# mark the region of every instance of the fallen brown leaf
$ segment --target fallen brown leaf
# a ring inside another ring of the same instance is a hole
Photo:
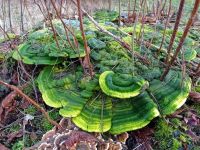
[[[6,118],[7,118],[7,116],[15,107],[15,103],[14,99],[16,96],[17,95],[16,92],[12,91],[14,92],[12,92],[5,97],[2,101],[0,107],[0,122],[3,123],[4,123]]]
[[[127,132],[117,135],[117,141],[122,142],[126,142],[126,140],[127,140],[129,136]]]
[[[0,142],[0,150],[10,150],[10,149],[6,147],[2,144]]]
[[[200,93],[198,92],[192,92],[194,91],[190,92],[189,96],[192,100],[196,102],[200,102]]]
[[[15,138],[18,138],[23,136],[23,131],[21,128],[21,130],[11,133],[7,135],[8,141],[7,139],[8,143],[12,142]]]

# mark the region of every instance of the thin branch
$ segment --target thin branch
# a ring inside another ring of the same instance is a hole
[[[176,35],[176,34],[178,30],[179,25],[182,13],[185,1],[186,0],[181,0],[179,6],[179,8],[176,20],[173,31],[170,41],[169,46],[167,50],[167,56],[165,62],[166,63],[168,63],[170,56],[171,51]]]
[[[194,22],[196,15],[197,14],[200,2],[200,0],[196,0],[194,6],[193,10],[192,11],[191,15],[188,21],[183,34],[180,40],[177,48],[174,55],[173,56],[171,60],[168,64],[168,65],[165,70],[160,79],[163,80],[168,73],[172,64],[174,63],[182,47],[186,37],[188,33],[190,28]]]
[[[151,63],[147,60],[148,59],[142,56],[137,52],[136,51],[132,51],[132,50],[129,44],[121,40],[121,38],[113,34],[105,29],[102,28],[93,18],[94,17],[92,17],[82,8],[81,7],[82,12],[87,15],[87,16],[92,23],[96,26],[98,30],[110,36],[116,41],[123,47],[127,49],[131,54],[134,53],[135,57],[136,57],[142,61],[142,62],[146,64],[150,64]],[[71,1],[76,5],[78,4],[73,0]]]
[[[109,11],[113,10],[112,9],[112,0],[108,0],[109,2],[108,1],[109,5]]]
[[[54,40],[56,41],[56,44],[60,51],[60,47],[56,34],[57,36],[57,33],[53,25],[52,18],[51,13],[50,15],[49,8],[47,6],[46,0],[45,2],[45,7],[47,11],[48,15],[47,19],[48,18],[49,19],[51,28],[52,28]]]
[[[160,13],[164,12],[164,10],[167,0],[165,0],[162,8],[160,11]]]
[[[200,63],[199,63],[196,69],[196,73],[198,73],[200,70]]]
[[[62,127],[56,122],[50,118],[48,114],[44,109],[45,108],[43,108],[37,103],[32,99],[25,94],[18,88],[16,86],[12,85],[9,84],[4,82],[5,81],[0,80],[0,84],[1,84],[17,92],[19,95],[32,104],[41,111],[50,123],[55,126],[59,129],[62,129]]]
[[[21,31],[23,34],[24,30],[24,19],[22,18],[24,18],[23,5],[23,0],[20,0],[20,13],[21,17],[20,15],[21,19]]]
[[[131,4],[130,0],[128,2],[128,18],[130,15],[130,4],[131,6],[130,2]]]
[[[12,23],[11,10],[11,0],[8,0],[8,13],[9,19],[10,29],[12,33]]]
[[[163,45],[165,38],[167,26],[169,21],[171,8],[171,0],[169,0],[169,7],[166,21],[163,35],[162,40],[160,46],[160,48],[158,50],[157,55],[159,55]]]
[[[119,0],[119,4],[118,2],[119,6],[119,11],[118,9],[119,12],[119,16],[118,25],[120,28],[121,24],[121,0]]]
[[[57,16],[60,20],[64,28],[67,40],[69,44],[72,49],[76,49],[75,48],[70,40],[69,35],[68,33],[69,29],[66,25],[61,17],[59,12],[57,8],[56,9],[55,0],[50,0],[55,11]],[[75,44],[78,49],[78,42],[73,34],[71,35],[73,36],[75,40]]]
[[[11,40],[8,34],[0,24],[0,31],[1,29],[4,34],[4,36],[5,34],[9,41]]]
[[[92,71],[93,73],[91,64],[90,59],[89,52],[87,42],[84,31],[83,23],[82,14],[81,8],[81,4],[80,0],[77,0],[78,13],[79,17],[80,25],[80,29],[81,31],[84,44],[85,51],[86,55],[86,59],[89,66],[89,70],[91,78],[92,78]]]

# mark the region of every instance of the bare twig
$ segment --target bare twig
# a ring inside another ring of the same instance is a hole
[[[67,40],[69,44],[72,49],[76,49],[75,48],[69,37],[68,30],[69,32],[69,29],[66,25],[61,17],[59,12],[57,8],[56,9],[55,0],[51,0],[52,5],[55,11],[57,16],[60,20],[64,28]],[[74,34],[71,35],[74,37],[75,43],[75,45],[78,49],[78,43],[77,39],[76,39]],[[70,33],[72,33],[71,30]]]
[[[112,4],[112,0],[108,0],[109,2],[108,1],[109,5],[109,11],[111,11]]]
[[[169,21],[171,8],[171,0],[169,0],[169,7],[166,21],[163,35],[162,40],[160,46],[160,48],[158,50],[157,55],[159,55],[163,45],[165,38],[167,26]],[[165,2],[166,2],[166,1],[165,0]]]
[[[118,5],[119,3],[119,11],[118,9],[119,12],[119,16],[118,25],[120,28],[121,24],[121,0],[119,0]]]
[[[165,62],[166,63],[168,63],[170,56],[171,51],[176,35],[176,34],[178,30],[179,25],[182,13],[185,1],[186,0],[181,0],[179,6],[179,8],[176,20],[173,31],[170,41],[169,46],[167,50],[167,56]]]
[[[194,6],[193,10],[192,11],[191,15],[188,21],[183,34],[180,40],[177,48],[176,49],[175,53],[172,58],[170,62],[168,64],[165,70],[160,79],[163,80],[168,73],[172,64],[174,63],[182,47],[186,37],[189,31],[189,30],[195,19],[196,15],[197,14],[200,2],[200,0],[196,0]]]
[[[41,111],[50,123],[60,129],[62,128],[59,124],[50,118],[48,114],[44,109],[45,108],[43,108],[37,103],[32,99],[22,92],[20,89],[13,85],[11,85],[2,81],[3,80],[0,80],[0,84],[1,84],[15,91],[26,100],[28,101]]]
[[[133,15],[135,13],[136,9],[136,4],[137,0],[134,0],[133,11]]]
[[[9,41],[11,40],[8,34],[2,26],[0,24],[0,30],[2,30],[4,34],[5,36],[6,34],[6,38],[7,37]]]
[[[142,62],[146,64],[150,64],[151,63],[147,60],[148,59],[142,56],[137,52],[136,51],[132,51],[132,50],[129,44],[123,41],[122,40],[121,38],[113,34],[105,29],[102,28],[93,18],[94,17],[92,17],[82,8],[81,7],[82,12],[87,15],[87,16],[90,20],[97,28],[98,30],[110,36],[116,41],[121,44],[121,46],[127,49],[131,54],[134,53],[134,56],[141,60]],[[72,2],[76,5],[78,4],[74,1],[76,0],[72,0]]]
[[[52,22],[52,18],[48,8],[47,5],[46,0],[45,3],[45,7],[47,11],[48,15],[48,20],[49,18],[50,23],[53,33],[54,40],[56,41],[56,44],[60,51],[60,47],[57,37],[56,38],[57,33],[54,27]]]
[[[81,31],[84,44],[85,51],[86,55],[86,58],[88,65],[91,78],[92,78],[92,71],[93,73],[91,64],[90,59],[89,52],[87,42],[84,31],[83,23],[82,14],[81,8],[81,4],[80,0],[77,0],[78,13],[79,17],[80,25],[80,29]]]
[[[130,0],[128,0],[128,18],[130,15],[130,4],[131,6],[130,2],[131,4]]]
[[[23,34],[24,30],[24,19],[23,21],[24,17],[23,6],[23,0],[20,0],[20,13],[21,17],[20,15],[21,19],[21,31]]]
[[[196,69],[196,73],[200,71],[200,63],[199,63]]]
[[[8,13],[9,19],[10,29],[12,32],[12,24],[11,11],[11,0],[8,0]]]

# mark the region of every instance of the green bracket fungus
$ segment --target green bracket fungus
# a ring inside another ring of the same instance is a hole
[[[44,53],[43,51],[44,51],[45,46],[40,44],[40,45],[31,44],[27,42],[26,42],[22,44],[18,47],[18,50],[14,51],[13,56],[12,56],[14,59],[23,61],[26,64],[39,64],[54,65],[59,63],[63,60],[56,58],[58,57],[49,57],[49,55]]]
[[[80,128],[89,132],[109,132],[112,134],[119,134],[125,132],[139,129],[147,125],[155,118],[159,116],[172,114],[185,103],[191,88],[191,79],[186,75],[183,76],[181,72],[172,70],[169,73],[163,81],[158,80],[162,72],[162,68],[158,65],[160,59],[156,59],[152,56],[154,52],[150,49],[143,47],[140,48],[136,45],[135,49],[142,54],[146,54],[148,59],[153,64],[146,66],[136,61],[132,61],[132,56],[122,48],[120,44],[111,40],[107,40],[107,36],[95,30],[88,27],[86,31],[87,40],[91,50],[91,60],[94,65],[94,70],[96,74],[92,80],[90,76],[84,76],[83,70],[79,69],[78,64],[74,63],[74,68],[59,68],[56,66],[45,67],[41,72],[37,80],[39,89],[46,104],[59,109],[59,113],[64,117],[72,117],[72,121]],[[24,50],[18,49],[23,59],[30,61],[29,63],[35,64],[37,61],[31,62],[37,56],[40,61],[44,57],[54,59],[63,60],[63,58],[75,58],[85,56],[81,34],[78,29],[74,31],[79,43],[79,50],[72,49],[62,36],[64,31],[62,28],[59,32],[58,41],[60,48],[57,47],[56,42],[52,40],[52,32],[49,40],[46,36],[46,32],[43,31],[45,35],[42,39],[39,31],[37,34],[41,38],[34,38],[30,36],[34,40],[30,40],[24,43]],[[188,49],[191,46],[190,41],[184,43],[183,56],[186,62],[192,60],[197,56],[195,47]],[[162,35],[157,35],[153,44],[159,44]],[[149,33],[154,31],[150,28],[146,28],[148,36],[144,35],[146,39],[151,38]],[[168,42],[170,36],[166,34],[166,42]],[[108,14],[104,12],[107,17],[106,19],[110,20]],[[33,47],[36,43],[39,48]],[[165,42],[162,48],[166,48]],[[192,51],[187,51],[191,49],[195,49]]]
[[[189,93],[191,86],[191,80],[186,75],[183,81],[181,72],[175,71],[170,71],[163,82],[155,79],[150,82],[150,86],[146,92],[144,88],[148,82],[138,77],[134,77],[128,74],[118,74],[111,71],[106,71],[100,75],[96,75],[92,80],[90,77],[84,77],[82,71],[77,71],[72,73],[64,71],[66,69],[60,69],[56,67],[46,67],[40,74],[37,80],[38,81],[38,85],[45,103],[51,107],[60,108],[59,114],[65,117],[72,117],[72,121],[79,127],[84,130],[90,132],[104,132],[108,131],[113,134],[119,134],[128,131],[139,129],[149,124],[151,120],[161,115],[167,115],[171,114],[183,105]],[[100,88],[105,93],[98,92]]]
[[[74,117],[78,115],[81,111],[83,107],[86,103],[88,100],[83,96],[81,96],[82,91],[86,92],[91,93],[91,97],[93,95],[93,91],[99,83],[96,81],[89,81],[90,83],[88,84],[92,84],[94,85],[88,88],[88,86],[83,87],[79,90],[75,84],[78,79],[82,77],[82,73],[81,72],[77,72],[74,74],[68,73],[63,70],[56,67],[46,67],[40,74],[37,80],[39,89],[42,94],[43,99],[46,104],[52,107],[59,108],[61,108],[59,112],[62,116],[67,117]],[[90,99],[90,96],[86,97]],[[89,83],[85,83],[86,85]]]
[[[197,55],[197,51],[193,49],[187,49],[184,53],[184,60],[189,61],[194,60],[195,59]]]
[[[91,38],[88,40],[88,44],[91,48],[96,49],[102,49],[106,47],[106,44],[100,40],[95,38]]]
[[[162,82],[159,80],[154,80],[151,82],[150,83],[150,90],[151,92],[154,96],[159,106],[161,113],[161,114],[166,115],[172,114],[173,113],[184,104],[189,94],[191,87],[191,80],[189,77],[185,76],[185,77],[183,80],[181,72],[175,71],[170,71],[163,82]]]
[[[108,131],[111,127],[112,111],[112,102],[110,98],[108,97],[104,98],[98,98],[90,100],[84,107],[80,114],[72,119],[75,124],[82,129],[89,132],[104,132]]]
[[[112,126],[110,130],[111,133],[114,134],[119,134],[128,131],[139,129],[145,126],[150,123],[151,120],[160,115],[156,105],[149,95],[148,96],[147,92],[144,92],[138,96],[131,99],[126,100],[122,101],[120,100],[113,103],[113,108]]]
[[[23,61],[24,63],[29,64],[35,64],[40,65],[38,64],[53,65],[58,64],[62,62],[64,57],[65,58],[76,58],[83,57],[85,56],[85,52],[83,44],[79,43],[77,48],[71,47],[69,43],[66,40],[59,36],[57,36],[57,40],[58,42],[56,43],[52,36],[53,32],[46,28],[44,29],[33,32],[28,36],[28,40],[26,41],[18,47],[18,50],[14,51],[13,56],[14,59]]]
[[[118,98],[130,98],[139,95],[140,93],[144,88],[144,86],[147,86],[148,84],[149,83],[140,77],[134,77],[130,75],[124,74],[116,74],[112,71],[105,71],[105,72],[101,74],[99,80],[99,84],[103,92],[107,95]]]
[[[33,32],[28,35],[28,39],[31,40],[37,40],[39,42],[45,42],[51,39],[53,35],[48,28],[43,28],[45,29],[38,30]]]

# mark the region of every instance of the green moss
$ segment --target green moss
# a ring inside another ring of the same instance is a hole
[[[52,129],[53,127],[53,126],[47,119],[43,117],[41,125],[44,131],[46,132]],[[56,121],[60,119],[60,116],[58,111],[56,110],[54,110],[48,113],[51,119],[56,120]]]
[[[174,138],[172,140],[172,145],[171,150],[177,150],[182,146],[181,142]]]
[[[46,131],[46,132],[52,129],[53,127],[53,126],[45,117],[43,120],[42,118],[42,122],[41,125],[44,131]]]
[[[164,139],[168,139],[171,135],[173,131],[173,129],[165,120],[159,119],[156,125],[156,129],[155,132],[156,130],[155,134],[155,138],[158,140],[160,139],[160,140]]]
[[[20,140],[15,143],[13,145],[11,149],[14,150],[22,150],[24,147],[24,142],[21,140]]]
[[[200,105],[196,103],[195,103],[191,106],[195,111],[196,109],[197,114],[200,115]]]
[[[9,133],[15,132],[20,130],[21,127],[20,124],[14,124],[8,129]]]
[[[49,111],[49,116],[54,120],[58,120],[60,116],[58,110],[54,110],[50,112]]]
[[[36,144],[37,141],[38,143],[39,138],[34,139],[33,140],[29,134],[26,134],[24,138],[24,147],[30,147],[35,144]]]
[[[155,150],[161,150],[159,149],[165,150],[169,150],[167,149],[173,150],[177,150],[181,148],[181,149],[185,146],[182,144],[188,144],[188,145],[192,144],[190,137],[186,134],[185,135],[184,130],[182,130],[183,123],[178,119],[177,118],[173,118],[168,120],[169,122],[163,119],[159,119],[156,124],[154,135],[155,139],[158,143],[154,147]]]
[[[24,113],[32,115],[36,115],[34,114],[38,111],[37,110],[34,106],[30,105],[28,108],[24,109]]]

